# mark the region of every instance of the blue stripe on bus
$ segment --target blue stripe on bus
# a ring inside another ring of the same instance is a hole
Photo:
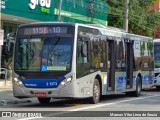
[[[64,77],[59,78],[61,79],[53,79],[55,78],[51,79],[46,79],[48,78],[44,79],[28,79],[24,80],[23,78],[19,77],[17,78],[22,81],[23,85],[28,88],[57,88],[61,82],[66,78]]]
[[[117,94],[119,92],[125,91],[126,87],[126,77],[118,77],[118,82],[117,83],[116,90]]]
[[[133,87],[137,86],[136,85],[136,82],[137,76],[133,76]]]
[[[124,92],[126,89],[126,77],[121,77],[123,76],[119,77],[118,78],[118,79],[115,92],[117,93],[122,92]],[[153,84],[153,76],[149,75],[144,75],[146,76],[142,76],[142,84],[145,85]],[[137,76],[133,76],[133,87],[136,87],[136,82]],[[103,91],[104,94],[107,94],[108,91],[106,87]]]
[[[153,76],[149,75],[144,75],[146,76],[142,76],[142,84],[145,85],[152,84],[153,82]]]

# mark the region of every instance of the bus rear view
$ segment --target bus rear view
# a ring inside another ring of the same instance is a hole
[[[46,103],[50,101],[51,97],[58,97],[62,95],[64,97],[71,97],[67,92],[63,92],[68,88],[63,89],[66,79],[68,82],[72,80],[72,60],[73,52],[74,30],[74,25],[70,24],[61,24],[43,23],[45,24],[39,23],[34,24],[22,25],[18,28],[16,39],[14,55],[14,61],[13,84],[13,88],[14,96],[18,98],[37,97],[40,103]]]

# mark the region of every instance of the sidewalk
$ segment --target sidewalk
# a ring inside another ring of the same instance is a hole
[[[0,77],[0,87],[1,91],[3,89],[12,89],[12,79],[11,74],[12,76],[12,70],[8,70],[4,68],[0,68],[3,69],[5,69],[7,72],[7,78],[5,79],[1,79]]]
[[[6,80],[4,79],[0,79],[0,89],[6,89],[4,88],[8,89],[12,89],[12,80],[10,79]]]

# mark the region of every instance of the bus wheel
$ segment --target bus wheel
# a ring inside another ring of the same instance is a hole
[[[98,80],[96,79],[94,80],[93,91],[93,95],[90,99],[90,102],[91,104],[95,104],[99,102],[100,100],[100,85]]]
[[[137,97],[140,96],[142,87],[141,80],[142,79],[138,76],[137,75],[136,86],[136,90],[133,95]]]
[[[127,92],[125,93],[127,96],[136,97],[140,96],[142,87],[141,80],[139,76],[138,76],[136,80],[136,91],[131,92]]]
[[[38,101],[43,104],[49,103],[51,99],[52,98],[38,98]]]

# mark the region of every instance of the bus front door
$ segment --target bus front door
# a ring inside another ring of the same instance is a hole
[[[133,88],[133,61],[134,57],[133,50],[133,42],[132,41],[128,41],[124,43],[127,43],[125,44],[126,50],[125,55],[126,53],[126,88],[128,89]]]
[[[107,43],[107,74],[108,78],[107,76],[107,82],[108,84],[107,85],[108,91],[115,91],[115,50],[114,46],[115,48],[114,44],[114,40],[108,40]]]

